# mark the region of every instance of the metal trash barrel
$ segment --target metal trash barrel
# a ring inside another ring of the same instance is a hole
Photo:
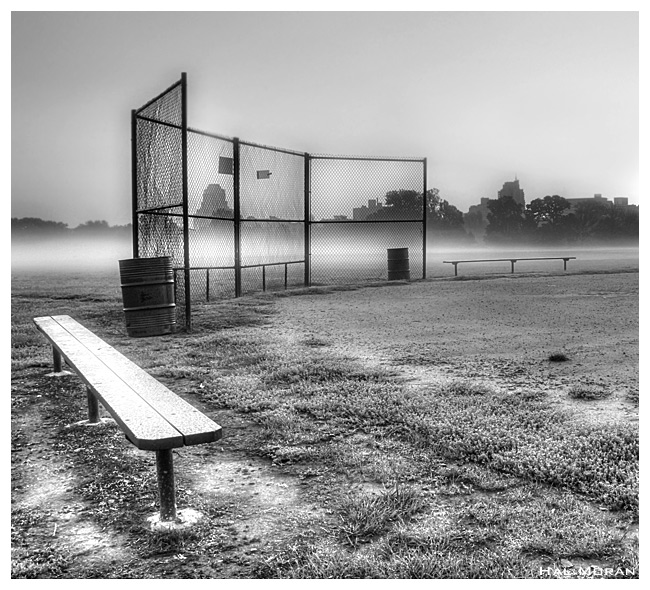
[[[157,257],[119,260],[121,286],[127,333],[130,337],[141,337],[162,335],[173,333],[176,322],[176,311],[174,291],[174,276],[170,257]]]
[[[388,276],[388,280],[410,280],[409,255],[408,248],[392,248],[387,250]]]

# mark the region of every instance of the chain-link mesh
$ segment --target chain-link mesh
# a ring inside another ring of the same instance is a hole
[[[387,249],[408,247],[411,277],[422,276],[425,159],[408,159],[309,155],[299,152],[255,144],[184,128],[183,110],[185,85],[183,79],[135,113],[134,138],[135,222],[139,257],[170,256],[174,267],[178,325],[184,326],[191,304],[258,291],[280,289],[311,283],[316,284],[387,279]],[[183,153],[184,137],[187,147],[185,171]]]
[[[183,220],[181,215],[175,216],[157,214],[138,214],[138,225],[139,255],[142,259],[163,256],[171,257],[173,267],[180,267],[184,265],[183,230]]]
[[[137,227],[137,249],[139,258],[166,256],[171,258],[173,268],[184,268],[183,171],[183,118],[182,83],[178,82],[154,100],[134,113],[134,140],[135,220]],[[175,286],[177,306],[177,323],[183,326],[185,322],[185,294],[176,282]],[[180,273],[174,272],[177,279]]]
[[[181,127],[182,123],[182,96],[183,90],[181,81],[178,81],[158,97],[137,111],[137,116],[173,126]]]
[[[313,224],[311,232],[311,281],[312,285],[386,280],[388,276],[387,265],[387,250],[394,248],[408,248],[410,273],[412,278],[422,277],[422,222],[392,223],[363,223],[347,222],[345,223]]]
[[[240,248],[242,271],[242,293],[281,288],[299,283],[304,285],[304,247],[305,155],[272,147],[242,142],[239,148],[240,180]],[[248,268],[255,265],[265,265]]]
[[[147,210],[158,210],[170,207],[182,207],[183,198],[182,189],[182,130],[180,126],[182,114],[181,85],[172,88],[163,95],[136,113],[135,147],[136,155],[137,210],[141,212]]]
[[[387,249],[408,247],[411,276],[422,276],[423,240],[423,160],[355,158],[320,156],[311,156],[311,283],[353,282],[361,280],[379,280],[387,278]]]
[[[305,179],[305,154],[291,153],[274,148],[241,142],[240,147],[240,175],[241,219],[280,220],[304,220]]]
[[[235,292],[234,266],[235,262],[233,141],[192,130],[188,134],[188,216],[189,222],[188,241],[190,268],[197,269],[190,272],[192,301],[202,301],[233,296]]]

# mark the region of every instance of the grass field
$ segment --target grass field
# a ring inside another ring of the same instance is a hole
[[[616,274],[548,275],[435,281],[392,286],[319,288],[253,296],[197,307],[194,333],[132,340],[126,334],[115,273],[77,275],[29,274],[12,276],[12,578],[638,578],[638,390],[611,349],[625,352],[638,371],[638,307],[622,311],[620,301],[638,301],[638,272]],[[164,534],[149,531],[146,520],[156,509],[155,457],[132,447],[113,423],[92,430],[75,424],[85,418],[85,387],[75,375],[51,379],[51,351],[31,324],[31,317],[69,313],[223,426],[224,438],[218,443],[185,448],[176,453],[178,504],[198,510],[204,517],[189,531]],[[503,293],[517,293],[532,306],[534,296],[552,288],[567,293],[578,288],[589,293],[578,302],[560,294],[552,302],[558,330],[546,329],[543,344],[517,345],[550,323],[543,314],[532,325],[517,305],[505,320],[498,312]],[[396,302],[426,301],[429,310],[433,293],[444,293],[448,308],[436,308],[436,333],[425,332],[435,317],[399,336],[389,319]],[[459,328],[462,318],[488,332],[490,355],[478,350],[477,338]],[[390,342],[360,328],[366,321],[396,335]],[[354,316],[356,308],[377,310],[372,318]],[[482,302],[474,308],[460,305],[469,296]],[[566,317],[591,318],[569,327]],[[614,334],[607,323],[616,321],[621,329]]]

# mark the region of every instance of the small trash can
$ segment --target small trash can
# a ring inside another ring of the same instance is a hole
[[[119,260],[121,286],[127,333],[130,337],[142,337],[169,334],[174,332],[176,321],[176,309],[174,291],[174,276],[170,257],[157,257]]]
[[[388,280],[410,280],[409,256],[409,252],[408,248],[392,248],[387,250],[388,276]]]

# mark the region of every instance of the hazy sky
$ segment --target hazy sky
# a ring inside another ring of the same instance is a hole
[[[494,198],[504,182],[518,177],[528,201],[552,193],[567,197],[624,196],[639,204],[639,18],[635,12],[13,12],[11,25],[12,173],[12,217],[35,216],[76,225],[95,218],[122,225],[131,221],[130,113],[187,73],[189,126],[260,143],[315,153],[428,157],[428,184],[463,212],[482,197]]]

